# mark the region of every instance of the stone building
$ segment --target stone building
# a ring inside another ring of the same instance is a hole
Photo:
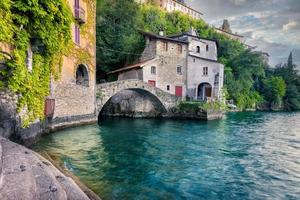
[[[244,36],[240,35],[237,33],[233,33],[230,27],[230,25],[228,21],[228,20],[225,19],[223,22],[222,26],[219,28],[215,28],[216,32],[217,32],[226,36],[230,38],[238,41],[242,43],[245,43],[245,39]]]
[[[56,81],[54,80],[51,81],[50,95],[46,104],[46,109],[54,105],[53,113],[48,109],[51,112],[45,113],[54,118],[52,122],[59,123],[67,121],[74,121],[74,119],[88,118],[95,115],[95,92],[96,64],[95,25],[95,16],[96,18],[95,2],[92,2],[84,0],[68,0],[68,3],[74,15],[75,22],[72,26],[72,31],[74,46],[69,56],[64,57],[60,79]],[[81,58],[83,54],[89,56],[84,59]],[[85,32],[81,31],[85,29]]]
[[[201,19],[202,13],[196,10],[191,7],[187,6],[182,0],[152,0],[151,2],[160,7],[164,9],[169,12],[178,11],[188,15],[194,19]],[[136,0],[136,2],[141,3],[147,3],[151,1],[149,0]]]
[[[183,41],[188,42],[187,66],[186,87],[186,95],[189,99],[206,100],[215,100],[222,99],[223,80],[224,72],[224,68],[223,64],[218,63],[217,48],[217,42],[213,40],[201,38],[198,34],[197,31],[192,28],[191,27],[190,31],[176,35],[170,36],[171,38],[176,39]]]
[[[149,84],[158,87],[164,91],[181,97],[185,97],[186,93],[185,84],[186,86],[186,68],[187,62],[186,57],[188,50],[188,42],[174,39],[162,35],[157,35],[147,32],[143,32],[146,42],[146,46],[143,53],[140,58],[141,62],[133,65],[127,66],[117,70],[111,72],[108,74],[118,74],[118,80],[135,79],[143,80]]]
[[[132,65],[110,72],[110,74],[118,74],[118,80],[135,79],[140,79],[167,92],[175,95],[197,100],[218,100],[222,98],[224,66],[217,61],[217,45],[216,41],[200,38],[195,30],[191,29],[189,32],[167,37],[150,33],[143,32],[146,42],[146,46],[139,63]]]

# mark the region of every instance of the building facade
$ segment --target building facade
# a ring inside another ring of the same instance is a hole
[[[157,35],[150,33],[143,32],[146,42],[146,46],[144,51],[140,58],[141,62],[111,72],[108,74],[118,74],[118,80],[135,79],[139,79],[164,91],[180,97],[186,97],[186,84],[187,62],[186,57],[188,50],[188,43],[184,41],[179,40],[166,37],[161,35]]]
[[[187,58],[187,73],[186,94],[187,98],[191,99],[200,100],[213,100],[222,99],[223,82],[224,72],[224,68],[223,64],[218,63],[217,46],[216,41],[202,38],[198,35],[197,31],[192,28],[188,32],[176,35],[170,37],[180,40],[185,41],[189,43]]]
[[[96,61],[95,28],[96,6],[95,8],[96,1],[78,0],[68,0],[68,3],[73,13],[75,21],[72,26],[72,32],[74,44],[70,54],[64,57],[62,67],[60,79],[56,80],[52,79],[50,89],[50,95],[46,103],[46,107],[55,106],[53,111],[49,113],[53,120],[60,121],[69,120],[67,119],[73,117],[73,118],[85,116],[93,116],[96,110],[95,105]],[[82,55],[86,55],[84,59],[82,59]]]
[[[135,79],[139,79],[149,84],[159,88],[171,94],[185,98],[196,100],[218,100],[222,99],[223,80],[224,72],[224,66],[217,61],[217,45],[216,41],[200,38],[195,30],[191,29],[189,32],[167,37],[143,32],[146,42],[146,46],[139,63],[132,65],[110,72],[110,74],[118,74],[118,80]]]
[[[183,1],[175,0],[152,0],[151,2],[158,6],[164,9],[169,12],[171,12],[178,11],[188,15],[194,19],[201,19],[202,13],[196,10],[191,7],[187,6]],[[136,2],[141,3],[141,4],[150,2],[149,0],[136,0]]]

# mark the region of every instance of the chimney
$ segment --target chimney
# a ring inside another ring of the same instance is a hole
[[[164,36],[164,30],[162,29],[160,29],[159,34],[160,36]]]
[[[159,33],[160,36],[164,36],[165,35],[163,30],[160,30]]]

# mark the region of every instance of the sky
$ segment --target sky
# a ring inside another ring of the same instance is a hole
[[[204,14],[203,19],[211,25],[218,27],[222,26],[223,19],[228,19],[230,23],[232,31],[240,34],[246,37],[246,43],[252,46],[257,46],[257,50],[268,52],[270,55],[270,65],[275,66],[276,64],[286,62],[288,56],[291,51],[293,52],[294,60],[300,70],[300,0],[186,0],[186,3]]]

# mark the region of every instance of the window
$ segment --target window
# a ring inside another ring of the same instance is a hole
[[[200,46],[197,46],[197,53],[200,53]]]
[[[167,85],[167,91],[170,91],[170,85]]]
[[[219,77],[220,77],[218,72],[215,76],[214,85],[217,86],[219,85]]]
[[[182,75],[182,66],[177,66],[177,73],[178,75]]]
[[[156,74],[156,67],[155,66],[151,66],[151,74]]]
[[[75,43],[78,45],[80,45],[80,27],[77,25],[75,25]]]
[[[89,78],[88,71],[85,65],[81,64],[77,67],[76,72],[76,84],[79,85],[89,86]]]
[[[162,47],[164,51],[168,51],[168,43],[167,42],[163,42]]]
[[[79,1],[80,0],[75,0],[74,5],[75,13],[75,17],[79,17],[80,8]]]
[[[182,52],[182,45],[178,44],[177,49],[179,54],[183,53]]]
[[[207,43],[206,48],[207,53],[209,50],[209,45]]]
[[[208,75],[208,67],[203,67],[203,75],[206,76]]]

